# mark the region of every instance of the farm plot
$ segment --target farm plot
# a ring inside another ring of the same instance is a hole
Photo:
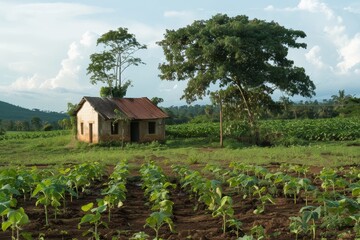
[[[107,167],[96,163],[75,165],[68,168],[48,169],[7,169],[0,172],[1,196],[0,213],[3,218],[0,239],[10,239],[18,235],[29,236],[38,240],[40,235],[45,239],[151,239],[157,236],[164,239],[242,239],[322,239],[354,239],[359,236],[360,218],[360,171],[358,167],[342,169],[333,169],[325,168],[316,174],[311,172],[308,167],[297,165],[284,165],[267,167],[234,163],[227,167],[208,165],[204,167],[194,166],[163,166],[157,165],[153,162],[143,164],[140,170],[129,170],[127,162],[123,161],[114,167]]]

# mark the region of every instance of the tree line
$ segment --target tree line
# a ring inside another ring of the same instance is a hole
[[[70,120],[70,118],[64,118],[60,120],[52,122],[43,121],[41,118],[37,117],[33,117],[30,121],[26,120],[1,120],[0,118],[0,135],[5,134],[6,131],[47,131],[64,129],[71,129],[72,127]]]
[[[353,95],[345,94],[345,90],[339,90],[337,95],[333,95],[330,99],[323,99],[322,101],[312,100],[300,101],[296,102],[287,97],[280,97],[280,99],[265,107],[258,109],[257,115],[260,120],[273,119],[314,119],[340,117],[353,117],[360,116],[360,99]],[[168,114],[170,118],[166,120],[168,124],[178,124],[191,122],[195,123],[202,122],[218,122],[220,110],[218,105],[211,104],[213,105],[189,105],[165,107],[161,108]],[[228,120],[234,120],[227,116],[231,116],[231,113],[224,116]],[[224,108],[224,112],[232,110],[227,110],[225,104]],[[245,115],[244,111],[241,115]]]

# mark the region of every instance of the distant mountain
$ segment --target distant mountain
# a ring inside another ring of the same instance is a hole
[[[3,120],[12,120],[14,121],[19,120],[24,121],[22,120],[30,121],[34,117],[38,117],[44,122],[57,122],[57,121],[65,118],[69,116],[68,115],[63,113],[53,112],[47,112],[36,109],[31,110],[17,106],[1,101],[0,102],[0,119]]]

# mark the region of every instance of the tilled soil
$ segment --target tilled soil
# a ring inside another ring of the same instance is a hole
[[[54,212],[52,208],[49,209],[49,216],[50,222],[49,226],[45,226],[45,216],[44,211],[41,205],[35,207],[36,199],[32,199],[25,201],[22,199],[18,199],[18,205],[24,208],[31,222],[25,226],[21,232],[30,232],[34,240],[42,236],[46,239],[58,240],[69,239],[89,239],[91,235],[83,236],[83,233],[92,226],[84,223],[79,230],[78,225],[83,214],[80,207],[91,202],[95,203],[97,199],[102,198],[101,191],[105,186],[106,179],[101,182],[97,182],[92,185],[91,189],[81,195],[78,199],[74,199],[71,203],[69,199],[65,210],[61,209],[55,221],[54,216]],[[235,233],[228,229],[227,233],[223,235],[222,226],[222,219],[212,217],[211,212],[207,211],[204,205],[200,204],[187,193],[178,186],[175,190],[171,190],[170,196],[174,203],[173,210],[173,220],[176,232],[172,233],[167,226],[163,226],[160,230],[160,236],[164,239],[178,240],[189,239],[196,239],[201,240],[212,239],[217,240],[232,239],[236,239]],[[295,206],[290,198],[276,198],[276,205],[266,205],[265,213],[255,215],[253,212],[258,203],[256,199],[249,199],[243,200],[241,196],[234,194],[232,195],[235,218],[243,223],[240,234],[249,233],[252,227],[256,225],[261,225],[270,239],[284,240],[295,239],[294,235],[290,234],[289,229],[289,217],[297,215],[301,207],[305,205],[304,201],[299,200]],[[118,239],[128,239],[135,233],[142,231],[151,236],[150,239],[154,238],[154,231],[148,227],[144,227],[147,218],[152,212],[143,191],[139,178],[135,172],[131,172],[132,177],[127,185],[127,198],[122,207],[117,209],[112,210],[111,221],[110,223],[107,218],[107,213],[103,213],[102,220],[107,223],[108,227],[103,226],[99,227],[101,239],[113,239],[114,236]],[[0,240],[7,240],[11,239],[11,231],[0,232]],[[327,239],[337,239],[331,237]],[[197,206],[196,210],[193,209]]]

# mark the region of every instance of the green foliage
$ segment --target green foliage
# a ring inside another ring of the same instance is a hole
[[[334,118],[330,119],[317,119],[295,120],[268,120],[259,122],[259,127],[262,139],[274,145],[295,145],[304,143],[307,141],[339,141],[352,140],[360,138],[360,122],[359,118]],[[199,123],[195,124],[189,123],[185,124],[171,125],[166,126],[166,132],[167,136],[179,138],[204,137],[219,137],[219,123]],[[241,141],[249,141],[249,124],[233,122],[226,122],[224,136],[227,137],[235,138]]]
[[[160,97],[153,97],[152,99],[151,97],[151,102],[157,106],[161,103],[164,102],[164,99]]]
[[[19,240],[20,238],[19,232],[22,228],[25,225],[30,222],[28,217],[23,208],[20,208],[16,210],[12,209],[8,209],[6,212],[7,220],[2,223],[2,230],[5,231],[6,231],[10,226],[13,231],[12,232],[12,239],[14,239]],[[14,232],[16,229],[16,237],[15,239]]]
[[[154,212],[146,219],[146,223],[144,226],[144,227],[148,226],[152,228],[155,232],[156,236],[155,235],[155,240],[159,240],[159,231],[162,225],[167,224],[172,232],[174,231],[174,225],[172,220],[167,213],[165,213],[161,211],[158,212]]]
[[[138,233],[135,233],[132,235],[133,236],[128,239],[130,240],[147,240],[150,236],[144,232],[136,232]]]
[[[28,139],[45,138],[53,138],[53,137],[69,135],[69,131],[63,130],[56,130],[52,131],[47,131],[25,132],[18,132],[11,134],[7,134],[0,137],[0,140],[17,140],[15,139],[22,140]]]
[[[49,131],[53,130],[53,126],[50,124],[45,124],[43,127],[43,131]]]
[[[125,70],[132,65],[137,66],[140,64],[144,64],[140,58],[134,56],[135,52],[142,49],[146,49],[146,45],[142,45],[138,43],[134,35],[129,33],[127,28],[121,28],[121,27],[116,30],[111,30],[101,36],[97,39],[97,45],[101,44],[106,49],[100,53],[91,54],[90,59],[90,63],[87,69],[87,72],[90,76],[90,81],[93,85],[99,82],[107,83],[107,86],[101,89],[101,96],[112,97],[124,97],[128,88],[131,84],[131,81],[123,81],[122,75]]]
[[[111,220],[111,209],[115,208],[115,207],[119,208],[124,205],[123,204],[126,198],[126,179],[129,173],[128,166],[128,164],[126,160],[119,162],[115,167],[113,173],[109,176],[110,180],[108,183],[108,187],[102,191],[102,195],[104,195],[104,200],[103,198],[104,204],[108,205],[108,217],[109,223]]]
[[[31,121],[34,117],[38,117],[39,118],[44,122],[48,122],[52,123],[57,121],[66,117],[66,114],[62,113],[55,112],[49,111],[42,111],[38,109],[33,109],[31,110],[17,106],[16,106],[12,104],[1,101],[0,102],[0,119],[2,119],[3,123],[3,127],[5,128],[6,121],[11,121],[9,120],[16,121],[14,120],[27,121]],[[8,129],[9,131],[14,129]]]
[[[306,48],[306,44],[297,42],[298,38],[303,38],[307,35],[299,30],[287,29],[277,23],[254,19],[250,20],[247,16],[240,16],[230,17],[224,14],[218,14],[207,20],[199,20],[185,27],[175,30],[167,30],[163,40],[158,43],[163,49],[167,61],[159,66],[161,73],[160,77],[164,80],[179,81],[187,80],[187,86],[182,97],[189,103],[210,94],[209,86],[216,85],[221,88],[225,96],[222,96],[224,108],[232,109],[232,113],[240,112],[245,109],[246,118],[251,126],[255,126],[256,116],[264,103],[273,103],[270,96],[276,88],[288,95],[300,95],[309,97],[314,95],[315,85],[305,73],[305,69],[294,66],[294,62],[287,58],[289,48]]]
[[[78,104],[73,104],[69,102],[68,104],[67,102],[67,114],[69,115],[70,119],[71,128],[74,136],[77,132],[77,119],[75,111],[77,110],[78,106]]]
[[[94,203],[90,203],[82,206],[81,210],[86,213],[81,219],[79,225],[78,223],[78,227],[80,230],[82,224],[88,223],[89,224],[93,225],[93,228],[88,229],[88,230],[83,233],[83,236],[90,234],[94,237],[95,240],[100,240],[100,235],[98,230],[99,226],[103,225],[103,226],[107,227],[107,224],[101,220],[101,213],[105,212],[107,207],[104,203],[104,202],[100,200],[100,201],[97,202],[98,207],[94,207]]]
[[[226,231],[227,217],[232,218],[234,214],[234,211],[232,207],[233,203],[232,198],[229,196],[223,196],[220,201],[220,205],[214,210],[212,214],[214,217],[221,216],[223,221],[223,232],[225,235]]]

